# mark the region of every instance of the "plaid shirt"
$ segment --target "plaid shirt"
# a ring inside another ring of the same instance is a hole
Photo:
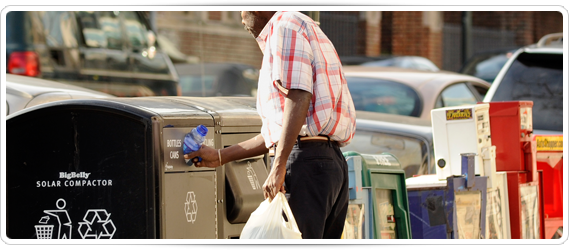
[[[267,149],[279,141],[283,123],[283,115],[286,92],[282,87],[289,89],[299,89],[312,93],[312,99],[310,103],[305,123],[300,131],[300,135],[307,136],[327,135],[341,146],[347,145],[351,140],[355,132],[355,111],[352,99],[344,77],[340,60],[331,42],[312,19],[298,12],[277,12],[270,20],[256,39],[264,55],[259,79],[257,97],[257,108],[263,124],[261,130]],[[282,88],[276,80],[281,80]]]

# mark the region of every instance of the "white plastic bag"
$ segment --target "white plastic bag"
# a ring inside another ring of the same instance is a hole
[[[301,234],[295,220],[287,201],[283,193],[279,192],[272,202],[267,199],[263,201],[260,205],[251,215],[241,232],[240,239],[302,239]],[[288,220],[288,222],[283,219],[283,210]]]

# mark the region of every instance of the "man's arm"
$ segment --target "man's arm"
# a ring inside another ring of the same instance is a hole
[[[266,181],[263,186],[264,194],[265,198],[269,198],[270,201],[277,195],[279,191],[283,192],[285,191],[283,186],[286,173],[286,163],[302,127],[305,122],[310,102],[312,97],[311,93],[303,90],[293,89],[283,91],[286,95],[283,118],[283,127],[279,142],[278,142],[273,163],[273,166]],[[281,84],[279,80],[277,84]]]
[[[228,162],[256,156],[267,153],[269,151],[265,146],[263,136],[260,134],[248,140],[220,150],[221,158],[221,163],[219,160],[218,150],[204,145],[199,150],[183,156],[186,159],[192,159],[198,156],[202,158],[202,162],[194,162],[195,167],[208,167],[212,168],[220,166]]]

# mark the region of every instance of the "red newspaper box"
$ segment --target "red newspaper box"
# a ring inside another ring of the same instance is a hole
[[[556,233],[559,228],[563,226],[563,135],[532,135],[532,141],[536,142],[537,148],[536,162],[538,170],[542,172],[543,178],[545,181],[543,187],[543,191],[545,234],[545,239],[551,239]]]
[[[502,102],[490,102],[489,114],[492,143],[496,148],[496,172],[507,172],[511,235],[511,239],[537,239],[544,238],[544,230],[543,226],[544,220],[543,214],[544,206],[542,197],[543,183],[539,179],[536,160],[537,156],[537,142],[533,140],[532,101],[506,101]]]
[[[532,114],[533,101],[505,101],[503,102],[490,102],[490,107],[489,111],[492,143],[496,148],[496,171],[530,171],[529,176],[529,181],[537,181],[537,169],[535,165],[536,147],[532,143],[532,133],[533,129]]]

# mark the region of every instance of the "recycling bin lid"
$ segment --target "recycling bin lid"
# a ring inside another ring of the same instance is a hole
[[[256,99],[253,97],[168,97],[173,102],[179,102],[196,108],[208,113],[214,113],[219,116],[220,126],[225,127],[229,126],[238,127],[261,126],[262,122],[256,110]]]
[[[189,117],[194,117],[199,116],[211,119],[211,115],[204,112],[204,111],[183,102],[173,102],[171,99],[163,97],[147,97],[125,98],[116,97],[118,98],[92,99],[85,100],[81,99],[75,99],[58,101],[37,105],[14,113],[6,117],[7,120],[28,113],[49,108],[83,108],[87,107],[91,108],[112,109],[119,110],[122,112],[134,114],[138,116],[147,117],[157,116],[168,117],[184,116]]]
[[[52,106],[88,106],[115,109],[130,113],[134,113],[149,117],[154,115],[158,115],[162,117],[189,117],[196,118],[196,116],[211,117],[219,118],[215,120],[220,122],[221,126],[243,127],[256,126],[261,126],[262,123],[255,108],[255,99],[252,97],[146,97],[124,98],[118,97],[116,98],[95,99],[83,100],[79,99],[73,100],[65,100],[47,103],[24,109],[8,116],[7,119],[25,113]]]
[[[416,176],[409,178],[406,179],[406,185],[408,189],[413,188],[418,188],[443,187],[447,186],[447,180],[439,180],[436,174],[432,174],[430,175],[426,175]]]

